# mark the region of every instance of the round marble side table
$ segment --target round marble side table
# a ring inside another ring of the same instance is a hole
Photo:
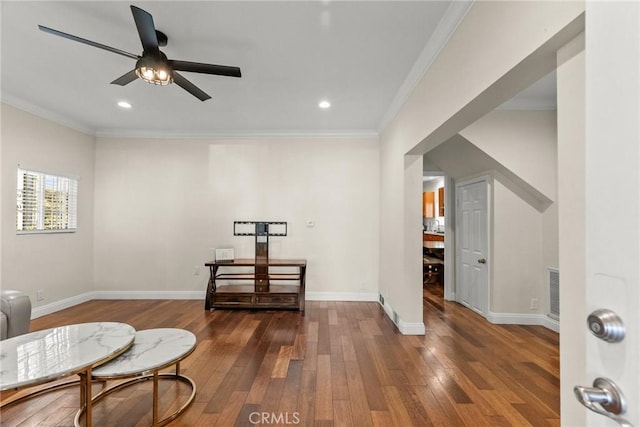
[[[135,335],[134,342],[130,349],[118,357],[92,371],[92,381],[105,382],[112,380],[129,379],[105,388],[93,397],[94,404],[109,394],[124,387],[143,381],[153,380],[153,426],[161,426],[176,418],[193,402],[196,392],[196,384],[189,378],[180,374],[180,361],[184,359],[196,349],[196,336],[187,330],[170,328],[159,328],[137,331]],[[158,419],[158,383],[160,378],[180,381],[190,386],[191,394],[185,403],[175,412],[161,420]],[[175,373],[160,373],[159,371],[175,364]],[[79,426],[81,417],[84,411],[80,408],[75,418],[75,425]]]

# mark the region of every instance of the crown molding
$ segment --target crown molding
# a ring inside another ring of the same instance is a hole
[[[397,115],[415,88],[422,79],[428,70],[470,9],[475,0],[467,0],[465,1],[452,1],[437,26],[426,45],[411,69],[395,96],[390,106],[381,121],[378,127],[378,133],[381,133]]]
[[[365,139],[378,138],[379,134],[374,130],[361,130],[327,131],[320,130],[312,131],[257,131],[247,132],[225,131],[201,132],[179,131],[137,130],[119,129],[106,129],[96,131],[94,135],[98,138],[129,138],[152,139],[288,139],[286,138],[305,139],[321,138],[328,139]]]
[[[12,95],[3,92],[0,98],[0,102],[47,120],[60,125],[80,132],[90,136],[95,136],[95,130],[81,123],[49,110],[35,105]]]

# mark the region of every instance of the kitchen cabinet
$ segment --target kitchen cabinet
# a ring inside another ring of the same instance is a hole
[[[423,217],[427,218],[431,218],[435,217],[435,192],[423,192]]]
[[[444,242],[444,236],[445,235],[441,234],[423,233],[423,242],[428,241],[437,241]]]
[[[445,198],[444,195],[444,187],[440,187],[439,189],[438,187],[438,210],[440,218],[445,216],[444,207]]]

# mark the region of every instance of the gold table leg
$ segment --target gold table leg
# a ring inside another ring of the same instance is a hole
[[[153,376],[153,426],[157,426],[158,420],[158,370],[155,370]]]
[[[90,366],[86,371],[78,374],[80,377],[80,412],[84,409],[85,413],[85,427],[92,427],[92,388],[91,375],[92,369]],[[76,425],[78,420],[76,416]]]

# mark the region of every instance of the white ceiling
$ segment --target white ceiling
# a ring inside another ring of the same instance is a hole
[[[393,116],[469,7],[470,2],[450,1],[326,1],[147,1],[134,4],[153,15],[156,28],[168,35],[169,43],[162,50],[169,58],[241,67],[243,75],[240,79],[183,72],[184,76],[213,97],[203,103],[175,84],[160,88],[137,80],[124,87],[110,84],[112,80],[133,69],[135,60],[39,31],[39,24],[139,55],[142,49],[128,3],[117,1],[78,1],[60,2],[1,1],[1,95],[4,102],[95,135],[184,136],[333,134],[374,134]],[[328,99],[333,104],[329,110],[318,109],[318,101]],[[123,99],[134,107],[125,111],[115,104]]]
[[[201,134],[347,132],[375,131],[404,81],[449,6],[450,2],[379,2],[303,1],[287,2],[255,1],[140,2],[135,4],[152,14],[157,28],[167,34],[170,43],[162,50],[169,58],[241,67],[243,75],[241,79],[189,73],[182,74],[214,98],[202,103],[176,85],[157,87],[137,80],[124,87],[108,84],[115,78],[134,68],[135,60],[39,31],[39,24],[136,54],[142,50],[128,2],[36,2],[2,1],[2,99],[9,103],[55,113],[95,133],[132,133],[139,132]],[[125,112],[115,105],[120,100],[128,100],[135,108]],[[319,110],[318,101],[327,98],[333,105],[329,111]]]

